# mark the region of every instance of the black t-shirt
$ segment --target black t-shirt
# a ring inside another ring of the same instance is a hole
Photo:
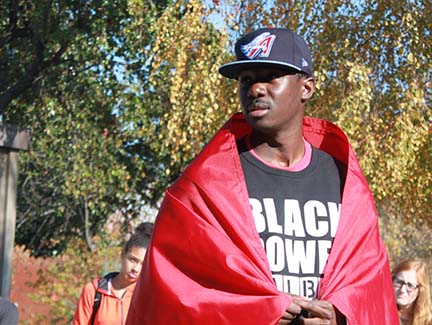
[[[250,203],[256,227],[266,252],[274,280],[279,290],[285,292],[312,298],[316,297],[319,278],[323,276],[323,270],[327,260],[337,228],[340,214],[341,198],[345,174],[344,166],[326,153],[312,146],[312,156],[310,164],[303,170],[296,172],[271,167],[256,158],[247,150],[244,140],[239,140],[238,145],[240,158],[248,190]]]

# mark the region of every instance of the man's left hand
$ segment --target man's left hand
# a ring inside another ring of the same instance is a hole
[[[304,310],[308,312],[308,317],[301,317],[301,324],[310,325],[317,325],[321,324],[332,325],[336,325],[345,324],[344,316],[340,317],[341,315],[333,305],[333,304],[328,301],[324,300],[313,300],[309,301],[301,301],[297,302],[300,307]]]

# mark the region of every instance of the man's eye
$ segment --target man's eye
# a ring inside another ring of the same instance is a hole
[[[252,83],[252,79],[248,77],[244,77],[240,78],[240,83],[243,85],[250,85]]]

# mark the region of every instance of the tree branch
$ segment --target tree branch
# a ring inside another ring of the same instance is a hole
[[[88,209],[88,205],[87,198],[85,198],[84,201],[84,220],[85,236],[85,240],[88,248],[92,253],[94,250],[94,248],[91,240],[90,229],[90,223]]]
[[[19,79],[16,83],[7,89],[4,93],[0,95],[0,115],[3,114],[6,108],[10,103],[13,99],[17,98],[20,94],[32,86],[33,83],[44,70],[52,66],[59,64],[62,55],[65,51],[67,47],[64,43],[60,48],[50,59],[45,61],[40,61],[43,60],[41,51],[43,51],[43,46],[40,42],[36,42],[39,43],[35,45],[35,58],[27,71],[23,77]]]

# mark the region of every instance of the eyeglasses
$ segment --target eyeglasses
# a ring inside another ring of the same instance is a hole
[[[401,289],[404,285],[406,286],[406,290],[410,292],[418,288],[420,286],[417,284],[415,284],[398,279],[394,279],[393,282],[394,287],[397,289]]]

